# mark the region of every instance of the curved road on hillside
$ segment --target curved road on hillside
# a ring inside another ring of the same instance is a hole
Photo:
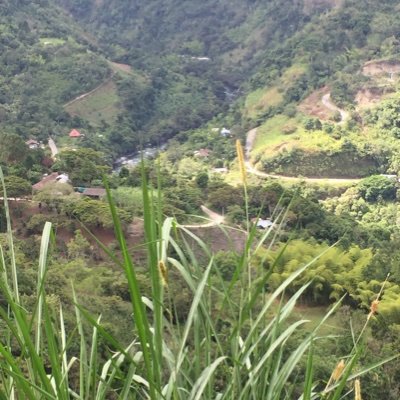
[[[85,93],[78,96],[72,100],[66,103],[65,103],[63,107],[67,107],[70,106],[76,102],[82,100],[87,97],[93,94],[109,83],[113,78],[115,75],[115,71],[111,76],[104,81],[99,85],[90,91]]]
[[[349,113],[342,109],[341,109],[334,104],[331,100],[331,94],[330,92],[322,96],[322,103],[325,107],[334,112],[339,112],[341,117],[341,122],[340,120],[339,125],[342,125],[349,117]]]
[[[247,172],[256,176],[263,178],[271,178],[289,181],[299,181],[297,182],[305,181],[311,183],[330,183],[334,184],[341,183],[358,183],[361,179],[357,178],[353,179],[345,178],[319,178],[299,177],[295,177],[283,175],[278,175],[265,173],[258,170],[254,168],[250,161],[250,154],[254,144],[256,137],[258,128],[254,128],[247,133],[245,151],[246,155],[246,159],[245,163]]]
[[[71,100],[63,105],[63,107],[67,107],[73,104],[78,101],[83,99],[93,94],[104,86],[106,85],[113,79],[117,72],[114,70],[108,78],[101,83],[96,87],[90,91],[82,94]],[[108,60],[109,63],[118,69],[121,70],[126,73],[131,74],[132,74],[129,69],[131,67],[125,64],[120,64],[109,61]]]

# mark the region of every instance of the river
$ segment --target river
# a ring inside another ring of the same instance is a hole
[[[143,158],[146,159],[156,156],[159,151],[165,149],[166,145],[160,146],[152,146],[146,147],[141,151],[135,152],[119,158],[114,161],[113,166],[113,172],[119,172],[122,167],[130,168],[134,167],[140,163],[143,155]]]

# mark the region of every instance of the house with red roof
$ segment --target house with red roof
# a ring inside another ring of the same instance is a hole
[[[35,149],[39,148],[39,142],[33,139],[31,139],[25,142],[28,145],[29,149]]]
[[[82,135],[78,130],[74,129],[69,133],[69,137],[74,138],[81,137]]]
[[[194,152],[194,155],[195,157],[206,158],[210,155],[211,151],[212,150],[202,148],[202,149],[199,150]]]

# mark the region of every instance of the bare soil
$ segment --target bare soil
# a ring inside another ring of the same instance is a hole
[[[317,90],[312,93],[298,105],[298,110],[306,114],[320,119],[321,120],[329,120],[333,117],[334,113],[325,106],[322,102],[322,97],[330,92],[326,86],[322,88]]]
[[[205,243],[209,245],[213,252],[224,251],[231,251],[242,252],[245,247],[247,235],[246,232],[228,227],[223,228],[219,226],[215,226],[202,229],[197,229],[193,231],[195,235],[202,239]],[[200,250],[198,244],[192,239],[188,238],[194,250]]]
[[[392,74],[396,75],[400,73],[400,62],[394,61],[370,61],[363,65],[362,74],[366,76],[388,75],[388,78]]]
[[[90,228],[90,234],[86,229],[82,228],[78,221],[75,221],[74,227],[72,224],[72,229],[68,229],[60,223],[57,227],[55,232],[56,244],[59,251],[64,252],[66,249],[66,244],[74,238],[74,233],[75,229],[81,229],[82,234],[89,242],[92,245],[95,258],[108,260],[108,256],[94,238],[94,237],[107,247],[117,247],[113,228],[108,228],[96,227]],[[48,210],[44,204],[40,209],[37,202],[21,202],[9,201],[11,215],[12,217],[12,226],[18,238],[28,237],[25,226],[26,222],[35,214],[48,215],[50,220],[56,218],[63,222],[69,221],[65,215],[58,216],[56,212]],[[128,247],[132,249],[132,253],[136,261],[145,259],[144,238],[144,232],[143,221],[135,218],[131,225],[126,228],[126,239]]]
[[[372,107],[373,106],[377,104],[381,101],[383,97],[390,90],[385,90],[382,88],[376,88],[372,87],[374,88],[365,88],[359,91],[356,96],[355,100],[359,109]]]
[[[131,73],[132,71],[132,67],[130,65],[119,63],[111,62],[111,65],[117,69],[121,70],[122,71],[127,73]]]

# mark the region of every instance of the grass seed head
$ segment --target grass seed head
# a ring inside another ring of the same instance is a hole
[[[161,259],[158,263],[158,266],[161,279],[163,286],[168,286],[168,270],[165,264]]]
[[[361,393],[361,389],[360,380],[358,379],[356,379],[354,384],[355,400],[362,400]]]
[[[378,310],[379,300],[375,300],[373,301],[372,302],[370,308],[370,312],[368,316],[368,320],[369,319],[374,315],[376,314]]]
[[[339,380],[344,370],[345,366],[345,364],[344,360],[341,360],[337,365],[335,369],[332,374],[332,380],[336,382],[337,381]]]
[[[239,166],[242,178],[242,182],[245,186],[247,178],[246,175],[246,171],[244,155],[243,148],[241,144],[240,140],[236,140],[236,148],[239,164]]]

